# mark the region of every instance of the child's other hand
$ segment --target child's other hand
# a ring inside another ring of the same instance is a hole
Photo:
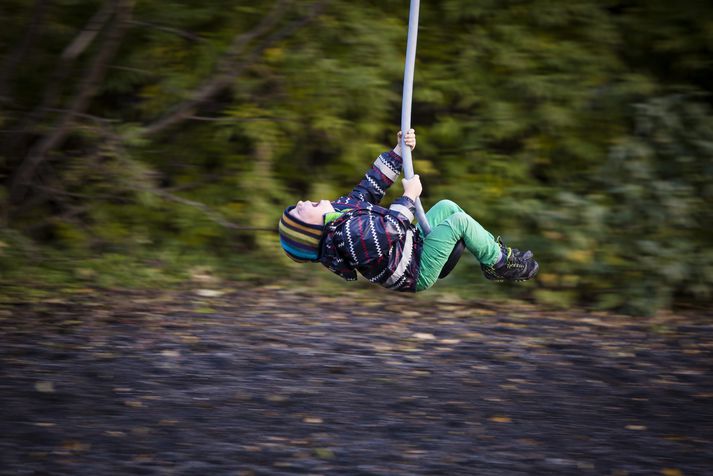
[[[414,129],[409,129],[406,134],[404,142],[413,150],[415,149],[416,145],[416,135]],[[402,134],[402,130],[397,133],[397,147],[401,148],[400,147]]]
[[[411,179],[403,179],[402,182],[404,189],[403,195],[408,197],[415,201],[421,195],[422,191],[422,187],[419,175],[415,174]]]

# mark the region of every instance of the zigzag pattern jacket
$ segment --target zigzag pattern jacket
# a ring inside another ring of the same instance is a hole
[[[349,194],[331,202],[336,211],[349,210],[325,226],[321,247],[320,262],[334,273],[349,281],[357,280],[356,270],[369,281],[397,291],[415,292],[423,241],[418,230],[412,223],[415,211],[415,202],[408,197],[400,196],[387,209],[379,205],[386,191],[400,174],[402,167],[402,158],[393,151],[381,153],[360,182]]]

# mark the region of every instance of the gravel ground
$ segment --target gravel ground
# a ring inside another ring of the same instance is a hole
[[[34,304],[6,304],[0,307],[0,470],[2,475],[427,475],[713,475],[713,314],[704,312],[639,319],[582,312],[547,312],[523,305],[498,306],[480,302],[423,302],[399,295],[379,294],[381,301],[367,303],[356,295],[334,296],[308,295],[272,286],[215,291],[85,293],[75,297]]]

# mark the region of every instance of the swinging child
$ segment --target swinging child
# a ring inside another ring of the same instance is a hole
[[[405,192],[387,208],[379,205],[387,190],[402,171],[401,144],[401,132],[398,132],[398,145],[392,150],[381,154],[376,160],[360,182],[349,194],[333,201],[323,200],[318,202],[300,201],[285,210],[279,222],[279,234],[282,247],[290,258],[298,262],[319,262],[338,275],[349,281],[357,280],[357,271],[369,281],[397,291],[413,292],[426,290],[434,284],[456,243],[462,239],[466,247],[477,259],[486,278],[493,281],[522,281],[531,279],[537,274],[539,266],[531,251],[522,252],[505,244],[491,234],[455,203],[449,200],[441,200],[425,214],[432,231],[425,238],[419,225],[413,225],[416,200],[422,191],[419,175],[401,181]],[[416,145],[415,130],[409,129],[403,142],[413,150]]]

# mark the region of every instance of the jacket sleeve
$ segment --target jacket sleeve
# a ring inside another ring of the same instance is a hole
[[[347,281],[357,281],[357,274],[355,270],[349,267],[344,264],[341,264],[334,262],[325,265],[329,270],[337,275]]]
[[[369,203],[378,204],[384,196],[386,191],[394,182],[401,172],[402,168],[402,158],[391,150],[383,153],[377,158],[358,185],[352,191],[349,196],[356,199],[371,202]]]
[[[326,241],[323,245],[325,250],[321,260],[322,264],[335,274],[348,281],[353,281],[357,280],[357,276],[356,272],[349,264],[343,255],[346,251],[346,244],[344,240],[344,233],[341,228],[342,227],[336,223],[348,217],[342,217],[327,225],[330,230],[333,234],[332,239]]]
[[[394,201],[389,208],[389,213],[397,219],[410,223],[415,219],[416,204],[410,197],[402,196],[394,200]]]
[[[357,272],[351,269],[344,269],[342,270],[338,270],[334,271],[336,274],[347,281],[356,281],[357,279]]]

